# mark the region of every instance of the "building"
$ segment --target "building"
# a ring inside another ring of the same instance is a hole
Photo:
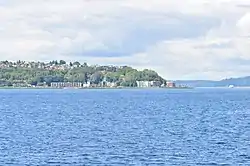
[[[91,84],[89,81],[83,84],[83,88],[88,88],[92,85]]]
[[[115,82],[107,82],[106,86],[109,87],[116,87],[117,86]]]
[[[176,84],[173,82],[167,82],[166,85],[166,87],[172,88],[176,87]]]
[[[69,87],[76,88],[81,88],[83,84],[80,82],[52,82],[51,85],[51,87],[56,88],[71,88]]]
[[[152,81],[151,82],[150,81],[151,87],[160,87],[161,86],[161,82],[159,81]]]
[[[161,86],[161,82],[159,81],[136,81],[137,85],[137,87],[141,88],[156,87],[160,87]]]
[[[151,82],[149,81],[136,81],[138,89],[139,88],[144,88],[151,87]]]

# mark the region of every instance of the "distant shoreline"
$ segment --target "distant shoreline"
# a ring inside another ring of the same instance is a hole
[[[0,89],[59,89],[57,90],[62,89],[67,90],[69,89],[82,90],[86,89],[84,90],[93,89],[193,89],[195,88],[189,87],[144,87],[146,88],[140,87],[93,87],[85,88],[69,87],[62,88],[46,87],[0,87]]]
[[[86,88],[68,87],[63,88],[47,87],[0,87],[0,91],[2,89],[8,90],[9,89],[33,89],[50,90],[48,89],[54,90],[58,89],[59,90],[71,90],[69,89],[76,90],[92,90],[111,89],[143,89],[141,90],[146,89],[144,90],[151,89],[157,89],[176,90],[193,89],[250,89],[250,86],[242,86],[231,88],[224,86],[226,87],[221,86],[223,87],[90,87]]]

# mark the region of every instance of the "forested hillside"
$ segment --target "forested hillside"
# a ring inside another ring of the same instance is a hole
[[[146,69],[142,71],[139,71],[131,67],[127,66],[109,66],[89,65],[86,63],[82,64],[78,62],[73,62],[67,63],[62,60],[58,61],[53,61],[48,63],[40,62],[26,62],[22,61],[12,62],[4,61],[0,62],[0,86],[11,86],[14,84],[21,84],[40,85],[45,84],[50,85],[51,82],[80,82],[84,83],[89,81],[93,84],[98,84],[104,80],[110,82],[114,82],[118,85],[127,86],[136,86],[136,81],[159,81],[163,83],[166,81],[155,72],[156,71]]]

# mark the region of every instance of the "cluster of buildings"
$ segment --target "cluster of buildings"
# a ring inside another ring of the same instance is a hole
[[[117,84],[115,82],[111,82],[103,81],[98,85],[94,84],[92,84],[89,82],[84,83],[78,82],[52,82],[51,85],[52,88],[83,88],[100,87],[108,87],[112,88],[113,87],[117,87]],[[160,81],[136,81],[137,85],[138,88],[142,88],[159,87],[167,87],[172,88],[176,87],[174,82],[167,82],[166,85],[161,83]]]
[[[81,67],[87,66],[87,63],[80,64],[79,62],[73,62],[67,63],[64,61],[63,63],[59,61],[45,62],[38,62],[20,61],[20,60],[15,62],[9,61],[0,61],[0,68],[10,68],[14,67],[27,68],[36,68],[50,70],[66,70]],[[96,68],[100,67],[102,69],[107,71],[110,70],[114,71],[118,69],[125,68],[128,66],[103,66],[93,65],[90,67]]]
[[[161,82],[159,81],[136,81],[137,85],[138,88],[142,88],[157,87],[162,87],[175,88],[176,86],[174,82],[166,82],[166,84],[161,84]]]
[[[166,82],[166,85],[165,86],[169,88],[175,88],[176,86],[177,85],[173,82]]]
[[[35,68],[51,70],[64,70],[71,69],[77,67],[79,67],[79,65],[71,64],[63,64],[48,62],[50,63],[38,62],[31,62],[19,61],[15,62],[7,61],[1,61],[0,64],[0,68],[9,68],[13,67],[30,68]]]
[[[161,86],[161,82],[159,81],[136,81],[137,85],[138,88],[142,88],[155,87],[160,87]]]
[[[102,81],[99,85],[93,84],[92,84],[89,82],[84,83],[80,82],[52,82],[51,85],[52,88],[84,88],[99,87],[110,87],[110,88],[118,86],[115,84],[117,83],[112,82],[108,82]]]
[[[79,88],[83,87],[83,84],[80,82],[52,82],[51,85],[51,87],[56,88],[67,88],[65,87],[70,88],[72,87],[73,88]]]

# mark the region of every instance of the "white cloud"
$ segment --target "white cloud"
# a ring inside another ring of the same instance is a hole
[[[246,13],[237,23],[237,26],[241,35],[244,36],[250,36],[250,12]]]
[[[38,60],[61,59],[87,61],[93,64],[124,64],[131,65],[138,68],[151,68],[156,70],[162,75],[167,78],[173,79],[196,78],[205,78],[218,79],[231,76],[239,76],[247,74],[248,67],[240,63],[231,63],[235,61],[250,61],[250,12],[249,14],[250,4],[249,0],[169,0],[81,0],[35,0],[10,0],[3,3],[0,0],[0,60],[8,59],[13,60],[21,59],[26,60]]]

